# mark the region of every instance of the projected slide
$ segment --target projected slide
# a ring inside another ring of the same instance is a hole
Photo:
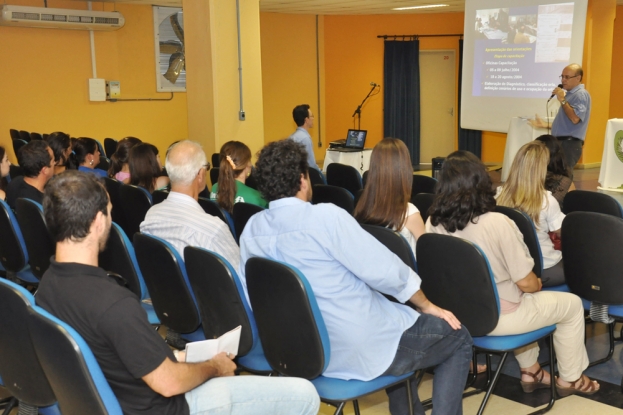
[[[582,57],[588,0],[465,0],[463,66],[461,100],[461,128],[501,132],[506,132],[512,117],[533,117],[536,112],[542,116],[554,116],[559,106],[555,100],[547,101],[553,89],[561,82],[559,77],[564,67],[571,63],[582,63]]]
[[[560,63],[568,63],[570,58],[570,45],[574,7],[573,3],[499,9],[476,10],[475,28],[473,96],[497,96],[542,97],[559,83],[555,81],[561,69]]]

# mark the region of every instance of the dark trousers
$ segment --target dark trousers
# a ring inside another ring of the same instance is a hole
[[[582,152],[583,141],[579,140],[560,140],[560,143],[563,149],[565,155],[565,159],[568,168],[572,170],[577,163],[581,156]]]

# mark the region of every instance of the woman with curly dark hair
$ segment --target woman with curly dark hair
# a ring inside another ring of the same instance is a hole
[[[575,190],[572,171],[568,167],[565,160],[564,151],[558,139],[551,135],[543,135],[535,139],[544,143],[549,151],[549,162],[547,168],[547,175],[545,181],[545,189],[551,192],[553,197],[557,200],[562,211],[564,196],[570,191]]]
[[[59,174],[66,170],[69,157],[72,152],[71,140],[68,134],[61,132],[54,132],[45,138],[45,140],[53,151],[55,164],[54,169],[54,175]]]
[[[426,225],[426,232],[450,235],[468,240],[478,245],[487,257],[496,285],[500,302],[500,314],[498,325],[489,335],[512,335],[525,333],[555,324],[554,341],[560,375],[556,381],[559,394],[563,396],[575,393],[590,394],[599,391],[599,384],[581,373],[588,367],[588,359],[584,342],[584,314],[581,300],[574,294],[541,290],[541,281],[532,271],[534,263],[515,224],[505,215],[494,212],[495,203],[491,180],[482,162],[474,155],[465,151],[458,151],[450,154],[444,162],[441,170],[437,196],[431,208],[431,213]],[[540,388],[548,388],[552,379],[548,373],[542,370],[537,361],[539,346],[535,343],[514,352],[521,370],[521,384],[524,391],[528,393]]]

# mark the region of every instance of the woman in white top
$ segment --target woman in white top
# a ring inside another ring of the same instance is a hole
[[[385,138],[374,147],[370,161],[370,167],[366,185],[354,211],[355,218],[360,222],[388,227],[398,231],[405,237],[415,254],[416,241],[424,232],[424,224],[418,209],[410,203],[413,175],[412,165],[408,149],[401,140],[393,138]]]
[[[561,211],[558,203],[550,191],[546,191],[544,187],[549,159],[549,150],[541,141],[532,141],[521,147],[513,161],[507,182],[498,189],[496,197],[497,205],[517,208],[528,214],[535,226],[543,258],[543,267],[542,278],[543,286],[553,286],[565,283],[562,256],[562,252],[555,249],[548,232],[553,232],[559,235],[562,223],[565,216]]]

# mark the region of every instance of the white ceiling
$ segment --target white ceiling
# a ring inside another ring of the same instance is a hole
[[[465,0],[260,0],[260,11],[267,12],[325,15],[389,14],[425,13],[463,12]],[[142,4],[177,7],[182,7],[182,0],[102,0],[108,2]],[[402,11],[395,11],[391,8],[424,5],[447,4],[449,7],[443,7],[424,9],[418,9]],[[623,5],[623,0],[617,0],[617,5]]]

